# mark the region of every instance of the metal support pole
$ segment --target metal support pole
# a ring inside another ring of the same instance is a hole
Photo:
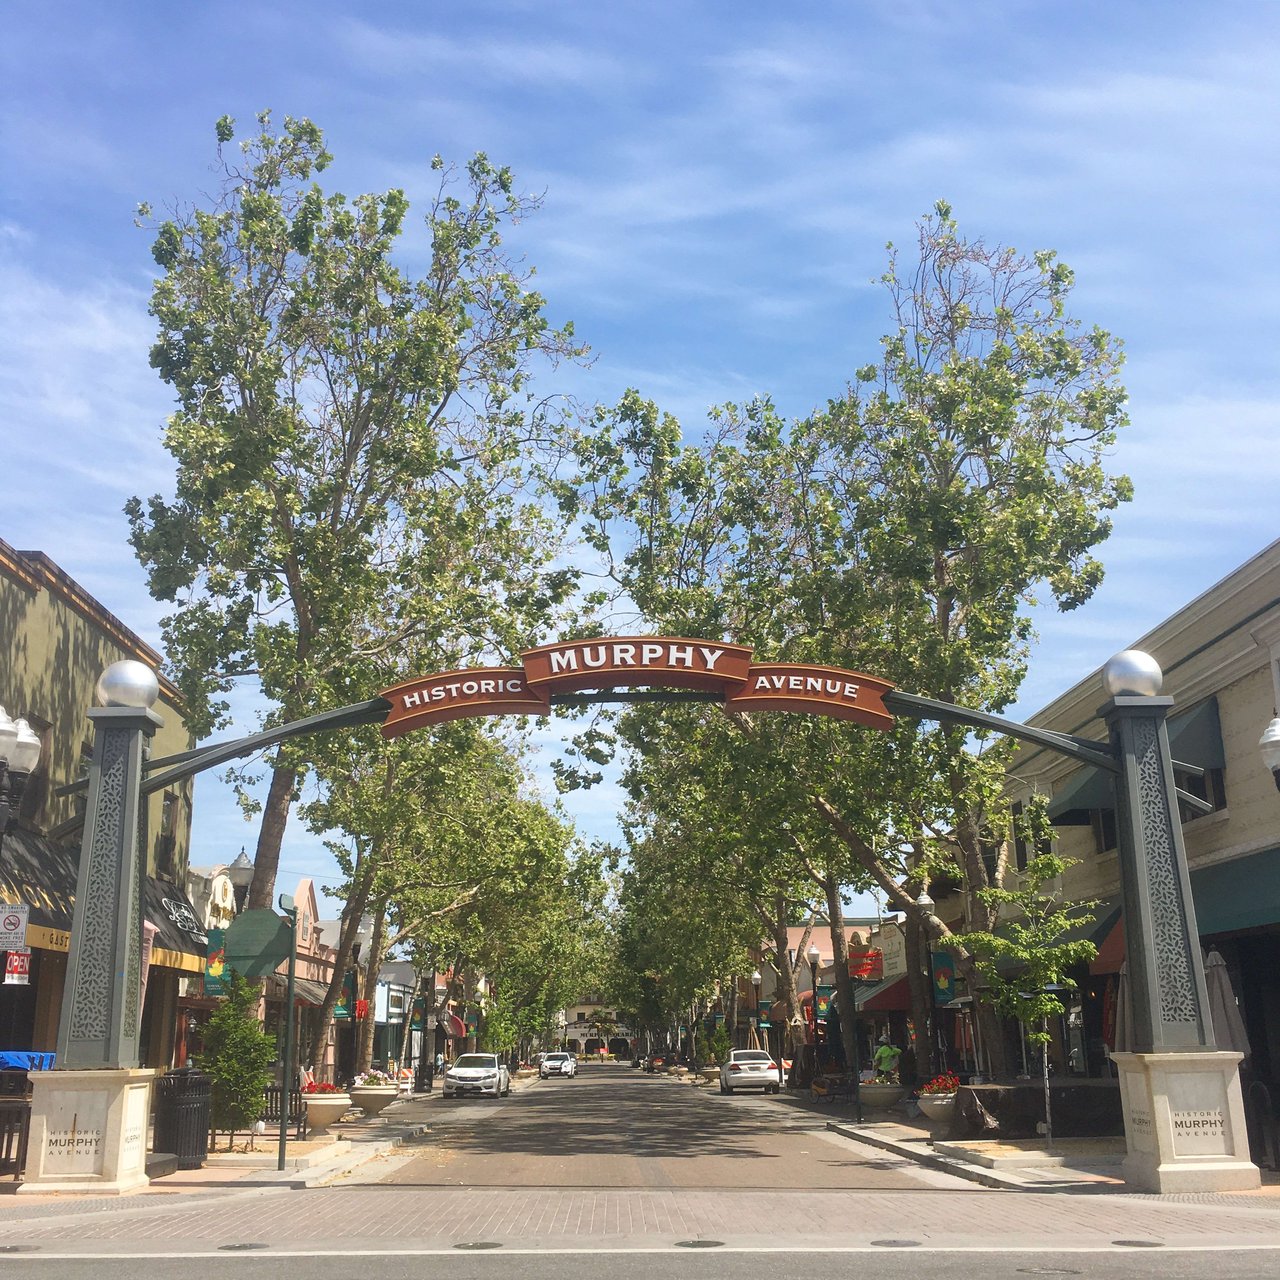
[[[145,861],[140,855],[138,836],[142,801],[140,795],[145,743],[164,722],[147,706],[96,707],[87,713],[95,728],[94,754],[90,768],[87,817],[83,835],[70,950],[57,1043],[58,1068],[135,1068],[140,1060],[142,907]]]
[[[285,1170],[288,1123],[292,1090],[295,1077],[294,1053],[295,984],[297,949],[297,908],[292,896],[281,894],[279,900],[280,909],[290,924],[290,948],[288,960],[283,1079],[280,1128],[279,1132],[277,1170]]]

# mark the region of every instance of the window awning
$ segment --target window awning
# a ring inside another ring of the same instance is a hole
[[[1166,724],[1172,760],[1208,769],[1222,769],[1225,761],[1222,743],[1217,697],[1211,697],[1190,710],[1170,718]],[[1092,810],[1114,810],[1113,776],[1105,770],[1085,767],[1070,775],[1063,787],[1052,797],[1047,809],[1050,822],[1059,826],[1086,826],[1090,824]]]
[[[328,991],[327,984],[313,980],[295,977],[295,1003],[318,1007],[323,1004]],[[267,992],[272,998],[283,1000],[287,998],[287,977],[278,973],[273,973],[268,977]]]
[[[1198,930],[1202,937],[1280,923],[1280,846],[1234,860],[1192,870],[1190,877]]]
[[[856,1006],[859,1011],[874,1012],[908,1011],[910,1007],[910,993],[908,977],[904,974],[872,985],[858,987],[855,991]]]
[[[19,827],[4,835],[0,869],[0,902],[29,905],[28,944],[39,949],[69,952],[80,854],[79,846],[55,842],[35,832]],[[208,939],[183,888],[148,876],[144,882],[144,914],[156,930],[151,951],[151,965],[203,973]]]

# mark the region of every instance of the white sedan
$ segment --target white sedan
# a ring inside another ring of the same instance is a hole
[[[569,1052],[551,1052],[543,1055],[539,1068],[540,1078],[545,1079],[552,1075],[557,1075],[573,1079],[576,1075],[576,1060]]]
[[[448,1098],[469,1094],[489,1095],[499,1097],[509,1094],[511,1086],[508,1068],[493,1054],[470,1053],[462,1055],[447,1067],[443,1087],[443,1097]]]
[[[782,1068],[763,1050],[741,1049],[731,1051],[729,1058],[720,1068],[720,1093],[731,1094],[741,1088],[760,1088],[766,1093],[779,1093],[782,1081]]]

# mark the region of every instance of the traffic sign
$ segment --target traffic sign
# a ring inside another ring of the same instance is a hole
[[[17,905],[5,905],[0,912],[0,949],[9,950],[26,947],[27,931],[30,907],[25,903]]]

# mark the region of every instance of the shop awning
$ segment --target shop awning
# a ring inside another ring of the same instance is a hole
[[[1211,697],[1190,710],[1169,718],[1167,725],[1170,753],[1174,761],[1209,769],[1225,767],[1217,699]],[[1097,810],[1113,810],[1115,806],[1113,776],[1105,770],[1087,767],[1070,775],[1063,787],[1053,796],[1048,806],[1048,815],[1052,824],[1060,826],[1088,826],[1091,821],[1091,812]]]
[[[451,1013],[445,1012],[438,1015],[438,1025],[444,1032],[447,1037],[454,1038],[465,1038],[468,1033],[466,1025],[462,1019]]]
[[[857,1010],[875,1012],[908,1011],[910,1007],[910,990],[907,975],[900,975],[869,986],[857,988],[855,992]]]
[[[295,977],[295,1003],[316,1007],[322,1005],[328,991],[328,985],[315,980]],[[284,1000],[287,996],[287,977],[278,973],[272,973],[268,978],[266,991],[272,999]]]
[[[27,829],[15,828],[5,835],[0,850],[0,901],[12,904],[28,903],[29,907],[28,944],[39,949],[69,952],[80,851],[78,846],[58,843]],[[147,920],[156,927],[151,956],[152,965],[203,973],[208,939],[183,888],[148,876],[144,885],[144,911]]]
[[[1199,933],[1202,937],[1280,923],[1280,846],[1234,860],[1192,870],[1190,879]]]

